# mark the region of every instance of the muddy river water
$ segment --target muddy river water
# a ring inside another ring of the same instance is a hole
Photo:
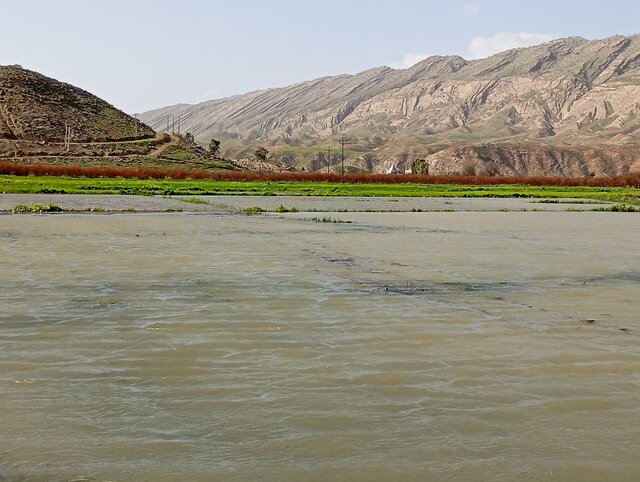
[[[34,215],[0,216],[0,480],[109,480],[113,481],[308,480],[583,481],[640,480],[640,217],[635,213],[559,212],[338,212],[312,220],[318,213],[254,216],[210,212]]]

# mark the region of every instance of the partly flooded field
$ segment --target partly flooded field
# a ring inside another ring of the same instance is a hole
[[[640,477],[640,215],[565,211],[566,205],[527,205],[557,212],[518,212],[526,200],[505,201],[491,209],[469,208],[458,210],[494,212],[360,212],[335,200],[328,215],[315,212],[251,217],[223,213],[240,207],[237,200],[210,200],[206,206],[156,198],[160,211],[176,203],[195,213],[18,215],[0,218],[0,480],[69,480],[156,481],[265,480],[634,481]],[[303,208],[302,200],[272,199],[249,203],[267,207],[267,202]],[[418,201],[407,210],[427,208]],[[58,204],[83,203],[77,197]]]
[[[548,211],[587,211],[600,208],[608,203],[585,199],[468,198],[406,197],[332,197],[310,196],[260,196],[246,195],[224,196],[173,196],[169,197],[149,196],[75,195],[36,194],[0,194],[0,212],[10,212],[15,205],[28,203],[53,204],[69,210],[90,210],[153,212],[172,212],[179,211],[197,213],[230,213],[257,206],[267,211],[273,211],[282,206],[288,209],[294,208],[302,212],[463,212]]]

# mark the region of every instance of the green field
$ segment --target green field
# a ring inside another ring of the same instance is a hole
[[[42,193],[97,194],[164,195],[205,195],[209,194],[252,195],[366,196],[397,197],[494,197],[498,198],[519,197],[548,198],[580,198],[640,205],[640,189],[632,188],[608,187],[531,186],[525,185],[467,185],[445,184],[371,184],[289,181],[270,182],[266,181],[237,181],[150,179],[98,178],[83,178],[40,176],[12,176],[2,175],[0,179],[0,193]]]

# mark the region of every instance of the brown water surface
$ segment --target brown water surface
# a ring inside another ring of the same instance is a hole
[[[498,480],[638,480],[640,474],[640,218],[634,214],[549,212],[539,213],[337,213],[332,218],[352,223],[316,223],[312,214],[260,217],[170,214],[2,216],[0,229],[0,480],[67,480],[81,476],[104,480]]]

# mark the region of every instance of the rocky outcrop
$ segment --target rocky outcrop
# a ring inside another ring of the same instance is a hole
[[[482,60],[467,61],[459,57],[431,57],[406,70],[394,70],[386,67],[368,70],[359,74],[323,78],[278,89],[272,89],[196,105],[179,105],[145,113],[141,118],[157,129],[162,129],[167,116],[182,116],[182,126],[204,142],[212,137],[231,138],[272,145],[323,145],[345,134],[356,143],[348,162],[356,165],[365,154],[375,157],[379,165],[387,159],[397,163],[410,156],[433,157],[432,168],[448,172],[460,169],[458,158],[475,158],[479,170],[488,164],[496,172],[518,174],[539,173],[569,175],[611,174],[638,169],[640,147],[640,36],[616,37],[591,42],[581,38],[560,39],[535,47],[507,51]],[[362,142],[373,137],[383,142]],[[302,163],[308,161],[302,154],[297,160]]]
[[[506,144],[485,144],[461,147],[452,147],[424,156],[431,174],[456,174],[461,173],[485,175],[564,176],[576,177],[593,176],[608,176],[623,175],[632,172],[640,172],[640,158],[625,148],[578,148],[539,144]]]

